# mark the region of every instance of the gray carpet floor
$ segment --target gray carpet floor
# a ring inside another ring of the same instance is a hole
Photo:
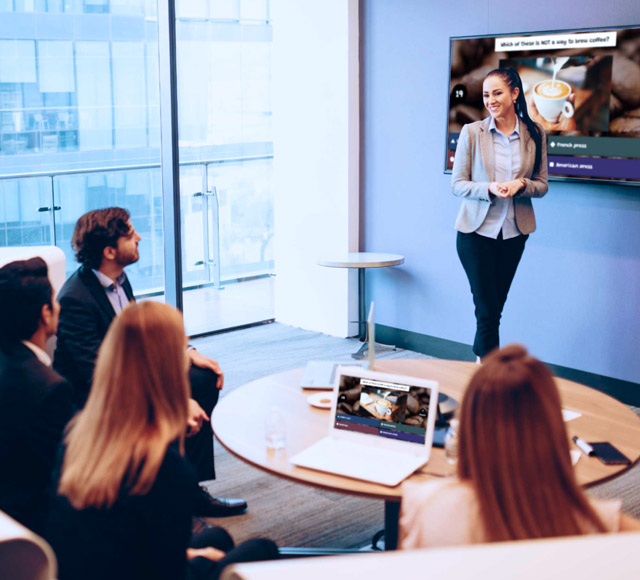
[[[215,444],[215,456],[217,479],[208,486],[213,495],[225,497],[240,497],[247,500],[250,509],[244,515],[217,520],[209,519],[208,523],[223,525],[237,541],[258,536],[269,537],[281,546],[356,548],[366,545],[377,531],[383,528],[384,516],[383,502],[358,498],[319,490],[306,486],[285,481],[248,465],[225,451],[220,444]],[[276,373],[305,366],[309,360],[321,360],[352,361],[351,356],[361,345],[356,339],[342,339],[274,323],[233,332],[196,339],[192,342],[201,352],[218,360],[225,373],[225,385],[222,396],[250,381]],[[622,497],[624,510],[640,518],[640,466],[636,466],[624,475],[589,491],[600,497]],[[380,354],[378,358],[432,358],[419,353],[400,351]]]

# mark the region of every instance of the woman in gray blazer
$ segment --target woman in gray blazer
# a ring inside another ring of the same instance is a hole
[[[463,200],[456,222],[458,254],[469,281],[475,306],[476,330],[473,351],[480,359],[499,345],[499,323],[508,292],[529,235],[536,227],[531,198],[544,196],[547,191],[547,161],[545,132],[529,116],[521,80],[517,72],[510,67],[490,71],[483,83],[483,102],[489,113],[489,118],[463,126],[458,142],[452,173],[452,193]]]

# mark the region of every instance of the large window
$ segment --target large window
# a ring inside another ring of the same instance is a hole
[[[140,262],[128,268],[136,294],[163,294],[163,247],[160,157],[160,117],[158,81],[157,8],[153,0],[0,0],[0,245],[56,244],[66,252],[68,274],[76,267],[69,244],[74,222],[86,210],[119,204],[130,209],[134,224],[142,236]],[[270,92],[271,29],[268,0],[185,0],[177,2],[177,34],[183,278],[186,288],[217,290],[234,282],[273,274],[273,198],[271,175],[273,153]]]

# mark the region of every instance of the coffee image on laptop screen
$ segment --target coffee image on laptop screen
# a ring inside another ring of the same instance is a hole
[[[335,428],[353,431],[422,444],[425,442],[426,424],[430,402],[430,393],[429,389],[401,384],[343,375],[339,385],[335,421]]]

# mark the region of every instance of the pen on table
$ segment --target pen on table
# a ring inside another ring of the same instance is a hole
[[[582,451],[584,453],[588,456],[594,455],[594,451],[592,447],[587,443],[583,440],[577,436],[573,436],[572,439],[574,442]]]

